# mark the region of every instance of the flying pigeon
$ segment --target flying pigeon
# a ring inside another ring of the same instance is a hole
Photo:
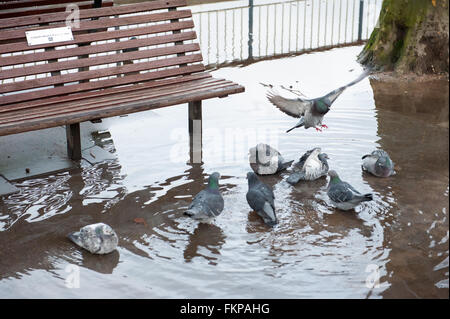
[[[395,174],[394,167],[394,162],[390,158],[387,152],[383,150],[376,150],[369,154],[362,156],[363,162],[362,167],[363,171],[366,171],[378,177],[388,177]]]
[[[196,220],[205,221],[209,220],[219,215],[223,211],[224,205],[224,201],[222,196],[219,190],[219,182],[220,174],[217,172],[215,172],[210,175],[208,185],[205,189],[199,192],[194,198],[192,202],[184,213],[186,215],[191,217]]]
[[[263,220],[268,226],[273,226],[278,223],[275,211],[274,200],[274,194],[271,188],[267,185],[263,183],[258,179],[257,175],[253,172],[247,172],[248,185],[249,189],[246,195],[247,201],[249,205]]]
[[[108,225],[103,223],[97,223],[95,224],[87,225],[81,228],[78,232],[74,232],[68,235],[68,238],[76,244],[94,254],[106,254],[110,253],[115,250],[118,244],[118,237],[114,230]]]
[[[330,177],[330,181],[328,187],[327,193],[333,204],[338,208],[342,210],[349,210],[354,208],[362,202],[367,201],[373,200],[373,195],[369,193],[367,194],[362,194],[356,190],[348,183],[341,180],[335,170],[331,170],[327,173]]]
[[[311,181],[327,175],[329,168],[328,161],[327,163],[328,155],[325,153],[321,153],[321,147],[317,147],[313,149],[308,151],[300,158],[299,162],[294,164],[294,172],[288,177],[287,182],[293,185],[297,184],[301,180]]]
[[[250,165],[254,172],[260,175],[268,175],[275,174],[289,167],[293,162],[293,160],[289,161],[285,161],[285,160],[282,156],[277,150],[266,144],[261,143],[256,146],[250,149],[249,153],[249,157]]]
[[[313,99],[308,99],[300,96],[295,99],[284,98],[272,90],[268,91],[267,96],[268,100],[283,112],[290,116],[297,118],[300,118],[299,122],[293,127],[285,132],[289,132],[294,129],[304,126],[305,130],[313,126],[319,132],[323,127],[327,128],[327,126],[322,124],[323,117],[329,110],[334,101],[343,93],[345,89],[359,82],[369,75],[369,72],[365,71],[355,80],[346,85],[334,90],[323,96]],[[273,86],[262,84],[271,87]]]

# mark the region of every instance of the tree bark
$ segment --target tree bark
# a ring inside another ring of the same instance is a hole
[[[378,22],[363,50],[358,57],[360,63],[381,71],[394,71],[401,74],[413,72],[419,74],[437,74],[448,73],[449,65],[449,0],[384,0]]]

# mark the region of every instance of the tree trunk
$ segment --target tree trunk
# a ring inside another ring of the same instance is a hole
[[[358,58],[359,62],[377,70],[388,71],[395,71],[401,74],[412,72],[419,74],[437,74],[448,73],[449,65],[449,0],[384,0],[380,14],[379,20],[368,41]]]

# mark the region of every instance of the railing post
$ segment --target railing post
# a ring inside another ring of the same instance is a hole
[[[249,0],[249,28],[248,39],[249,37],[248,44],[248,59],[252,59],[253,57],[253,47],[252,49],[253,41],[253,10],[254,12],[253,0]]]
[[[360,41],[362,40],[362,36],[363,18],[364,4],[364,0],[360,0],[359,12],[359,16],[358,33],[358,41]]]

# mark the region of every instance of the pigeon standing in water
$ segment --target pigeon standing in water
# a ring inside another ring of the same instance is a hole
[[[82,227],[78,232],[74,232],[68,235],[68,238],[76,244],[94,254],[106,254],[110,253],[116,249],[118,242],[118,237],[114,230],[110,226],[103,223],[96,223],[98,224],[93,224]]]
[[[196,195],[186,211],[185,210],[184,214],[193,218],[194,219],[202,221],[207,221],[219,215],[223,211],[224,205],[224,201],[222,196],[219,190],[219,182],[220,174],[217,172],[215,172],[210,175],[207,187]]]
[[[318,132],[323,127],[327,128],[327,126],[322,124],[323,117],[329,110],[334,101],[343,93],[345,89],[359,82],[363,79],[368,76],[369,72],[363,72],[357,79],[337,89],[330,92],[324,96],[313,99],[308,99],[301,97],[294,99],[285,98],[281,96],[273,91],[269,91],[267,95],[268,100],[283,112],[293,117],[300,118],[299,122],[293,127],[286,132],[289,132],[292,130],[304,126],[305,130],[313,126]],[[265,86],[269,86],[264,84],[263,84]]]
[[[387,153],[383,150],[376,150],[369,154],[362,156],[363,162],[362,167],[363,171],[366,171],[378,177],[388,177],[395,174],[394,168],[394,164]]]
[[[361,203],[367,201],[373,200],[373,195],[369,193],[367,194],[362,194],[355,189],[348,183],[341,180],[338,175],[334,170],[329,171],[330,180],[327,193],[329,198],[336,207],[342,210],[349,210],[354,208]]]
[[[246,195],[247,201],[249,205],[263,220],[266,224],[270,226],[274,226],[278,222],[275,211],[274,200],[274,194],[272,189],[267,185],[261,182],[258,178],[256,174],[252,172],[247,172],[248,185],[249,189]]]
[[[249,153],[250,153],[249,159],[250,161],[250,165],[254,172],[260,175],[268,175],[275,174],[289,167],[293,162],[293,160],[289,161],[285,161],[285,160],[282,156],[277,150],[266,144],[261,143],[256,146],[250,149]]]
[[[318,147],[308,151],[300,158],[299,162],[294,164],[294,172],[288,177],[287,182],[293,185],[297,184],[300,180],[311,181],[327,175],[329,168],[328,161],[327,163],[328,155],[325,153],[321,153],[321,148]]]

